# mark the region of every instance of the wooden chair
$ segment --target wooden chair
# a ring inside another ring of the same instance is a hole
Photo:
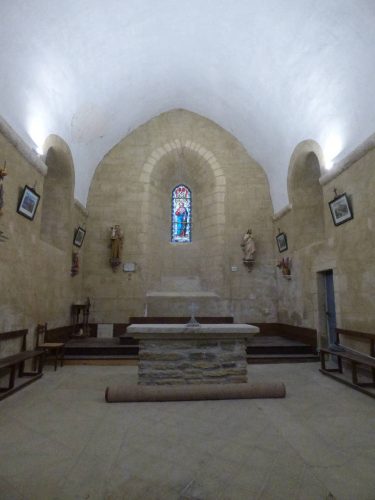
[[[61,342],[45,342],[45,336],[47,332],[47,323],[42,324],[38,324],[36,331],[36,350],[42,350],[46,353],[46,357],[49,354],[54,356],[54,367],[56,372],[57,367],[57,363],[60,358],[60,363],[61,367],[63,366],[64,358],[65,343]]]

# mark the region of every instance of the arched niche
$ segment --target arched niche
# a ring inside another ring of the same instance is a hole
[[[145,216],[142,221],[143,231],[147,236],[147,246],[160,248],[159,264],[157,268],[149,261],[149,276],[153,275],[151,281],[160,283],[161,289],[170,286],[182,276],[194,278],[199,276],[200,285],[205,289],[209,288],[220,289],[222,285],[222,273],[216,273],[214,278],[207,265],[207,259],[218,260],[223,258],[225,248],[219,248],[217,241],[223,235],[225,226],[225,176],[214,155],[197,144],[187,141],[183,144],[176,140],[164,145],[157,154],[153,152],[143,167],[141,175],[142,179],[150,188],[144,191],[143,203]],[[171,192],[177,184],[185,184],[191,190],[193,202],[192,207],[192,241],[187,245],[172,244],[170,240],[170,226]],[[215,262],[219,267],[223,262]]]
[[[42,203],[41,234],[41,239],[54,246],[62,250],[69,248],[72,241],[72,214],[73,200],[74,178],[74,169],[72,156],[68,145],[59,137],[55,135],[50,135],[44,144],[45,162],[48,168],[47,174],[44,180]]]
[[[300,143],[295,149],[291,158],[288,177],[288,188],[289,198],[293,208],[293,224],[295,231],[295,248],[298,249],[309,245],[319,240],[323,237],[324,227],[323,202],[323,194],[322,187],[319,182],[323,163],[323,154],[321,148],[315,141],[308,140]]]

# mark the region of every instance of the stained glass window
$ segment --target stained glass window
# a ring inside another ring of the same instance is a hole
[[[171,224],[171,242],[176,243],[184,243],[191,242],[191,214],[192,202],[190,189],[186,186],[181,184],[175,187],[172,192]]]

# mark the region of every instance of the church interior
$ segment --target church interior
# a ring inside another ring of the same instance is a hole
[[[81,499],[375,500],[375,432],[375,250],[375,4],[370,0],[336,2],[332,0],[235,0],[139,0],[64,0],[13,0],[0,3],[0,378],[0,499]],[[152,402],[107,404],[104,390],[113,383],[137,383],[138,342],[126,333],[130,324],[184,324],[195,317],[201,324],[254,325],[259,333],[250,339],[244,354],[248,381],[285,383],[286,398]]]

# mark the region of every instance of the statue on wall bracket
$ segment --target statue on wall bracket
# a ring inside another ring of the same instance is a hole
[[[3,213],[2,208],[3,210],[4,202],[4,194],[3,179],[7,176],[6,165],[6,161],[4,161],[4,164],[3,168],[0,168],[0,215],[4,214]]]
[[[255,261],[254,255],[256,250],[255,246],[255,242],[252,235],[252,230],[248,228],[248,231],[243,235],[242,239],[241,246],[243,253],[243,264],[247,267],[249,272],[251,271]]]
[[[75,275],[79,274],[79,255],[78,251],[74,250],[72,252],[72,256],[71,275],[72,277],[77,276]]]
[[[119,225],[111,226],[111,253],[110,264],[114,273],[122,262],[121,258],[123,243],[123,233],[121,230]]]

